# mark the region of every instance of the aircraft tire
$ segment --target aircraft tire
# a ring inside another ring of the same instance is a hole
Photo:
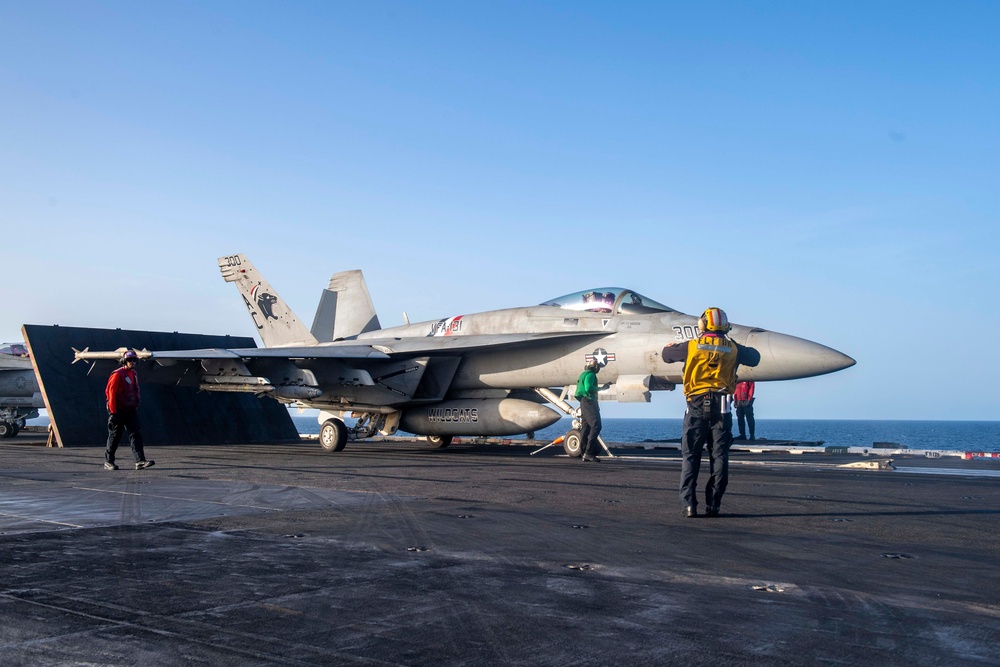
[[[562,444],[565,452],[568,456],[576,458],[580,457],[582,453],[582,432],[578,429],[572,429],[566,433]]]
[[[12,425],[13,427],[13,432],[10,437],[14,437],[18,435],[21,429],[21,425],[20,425],[16,422]]]
[[[0,437],[7,438],[15,437],[16,431],[13,425],[7,422],[0,422]]]
[[[343,450],[346,445],[348,437],[348,431],[346,425],[338,419],[328,419],[322,426],[320,430],[319,441],[322,448],[328,452],[338,452]]]
[[[428,444],[431,448],[439,449],[443,449],[449,446],[453,440],[453,436],[445,436],[429,435],[425,437]]]

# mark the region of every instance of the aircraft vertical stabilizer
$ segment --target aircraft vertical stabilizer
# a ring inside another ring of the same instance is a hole
[[[328,287],[322,294],[311,331],[318,341],[324,342],[356,336],[362,333],[379,330],[381,327],[362,273],[359,269],[336,273],[332,276]]]
[[[284,301],[242,253],[219,258],[218,263],[225,281],[235,283],[253,320],[262,341],[265,347],[277,347],[295,345],[315,345],[317,341],[297,318]]]

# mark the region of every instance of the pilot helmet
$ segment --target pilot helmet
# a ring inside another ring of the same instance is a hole
[[[123,366],[126,363],[131,360],[134,361],[138,361],[137,353],[133,350],[129,349],[122,355],[121,362]]]
[[[722,309],[713,307],[705,310],[698,321],[699,330],[703,332],[726,333],[731,330],[731,325],[729,324],[727,315]]]

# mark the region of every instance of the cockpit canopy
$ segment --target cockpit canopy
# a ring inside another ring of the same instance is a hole
[[[24,343],[3,343],[0,347],[0,354],[5,355],[23,357],[28,357],[28,351]]]
[[[568,310],[575,311],[629,315],[637,315],[664,312],[675,312],[673,309],[631,290],[613,287],[605,287],[578,292],[546,301],[539,305],[559,307]]]

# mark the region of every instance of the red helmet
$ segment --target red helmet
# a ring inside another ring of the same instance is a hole
[[[123,354],[121,359],[121,363],[124,364],[131,360],[134,361],[138,361],[138,356],[134,349],[129,349]]]

